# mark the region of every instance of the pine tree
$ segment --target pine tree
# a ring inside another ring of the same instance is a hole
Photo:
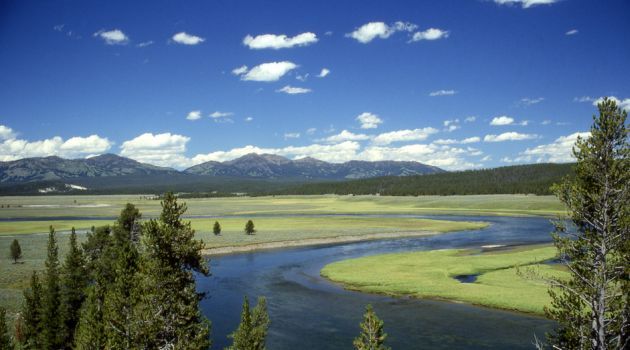
[[[0,350],[5,350],[13,349],[13,345],[9,332],[6,320],[6,309],[0,306]]]
[[[385,339],[387,338],[387,334],[383,331],[384,322],[378,318],[371,305],[367,305],[365,313],[363,317],[363,321],[360,325],[362,332],[353,342],[354,348],[357,350],[385,350],[389,348],[384,345]]]
[[[569,280],[554,280],[550,291],[553,306],[546,310],[548,316],[558,322],[559,328],[548,338],[554,347],[570,349],[630,349],[630,281],[628,277],[630,269],[630,202],[628,187],[630,180],[630,148],[628,144],[628,128],[626,124],[627,113],[618,107],[613,100],[605,99],[598,106],[600,116],[595,116],[589,138],[577,140],[573,153],[577,160],[574,178],[568,178],[554,189],[557,195],[567,208],[570,220],[577,230],[576,233],[561,221],[555,224],[554,242],[564,263],[570,272]]]
[[[221,226],[218,221],[215,221],[213,228],[213,231],[214,235],[220,235],[221,233]]]
[[[227,350],[261,350],[265,349],[265,343],[269,325],[270,322],[266,306],[266,298],[260,297],[256,306],[253,310],[250,310],[249,300],[245,297],[243,304],[240,323],[238,327],[229,337],[233,339],[233,343]]]
[[[49,236],[47,251],[47,258],[45,263],[44,290],[42,301],[42,336],[43,334],[42,343],[44,349],[58,349],[63,347],[65,337],[63,324],[60,311],[61,311],[60,271],[59,270],[58,249],[55,231],[51,225]]]
[[[64,264],[62,268],[61,291],[62,308],[61,309],[65,330],[64,337],[64,344],[69,347],[73,342],[75,332],[79,319],[81,306],[85,299],[85,295],[88,284],[88,279],[85,267],[85,262],[82,251],[78,245],[77,241],[76,232],[73,226],[69,241],[69,250],[65,258]]]
[[[24,335],[23,344],[22,344],[25,349],[33,349],[38,350],[43,348],[42,339],[42,323],[43,303],[42,299],[43,295],[42,287],[36,272],[34,271],[31,278],[30,288],[24,291],[24,301],[21,314],[24,322],[24,328],[23,333]]]
[[[14,260],[14,264],[16,264],[18,260],[22,258],[22,253],[21,248],[17,239],[14,239],[10,247],[10,257]]]
[[[87,297],[81,309],[79,321],[75,334],[74,347],[77,350],[94,350],[105,349],[107,340],[105,331],[103,315],[104,288],[98,284],[94,284],[88,288]]]
[[[248,220],[248,221],[245,226],[245,230],[246,234],[251,235],[256,232],[254,224],[252,220]]]
[[[121,212],[117,221],[118,226],[122,228],[124,232],[131,233],[135,223],[141,218],[141,214],[139,210],[131,203],[127,203],[124,208]]]
[[[143,290],[139,313],[143,318],[143,330],[145,334],[141,338],[147,342],[143,347],[152,348],[166,348],[207,349],[210,345],[209,335],[210,325],[199,310],[200,295],[196,293],[193,271],[207,276],[209,273],[207,261],[200,255],[204,243],[194,239],[194,232],[189,221],[184,223],[181,219],[187,208],[185,204],[178,204],[175,196],[171,193],[167,193],[162,202],[162,212],[159,220],[151,220],[143,225],[143,253],[142,270]]]

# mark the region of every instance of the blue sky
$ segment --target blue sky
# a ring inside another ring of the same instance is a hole
[[[630,5],[629,1],[543,0],[341,1],[25,1],[0,2],[0,160],[51,155],[75,158],[110,152],[153,164],[183,168],[208,160],[228,160],[250,152],[281,154],[290,158],[309,156],[335,162],[351,160],[415,160],[453,170],[545,161],[570,162],[570,148],[577,135],[588,131],[595,110],[594,101],[603,96],[614,96],[624,108],[630,109],[629,66]]]

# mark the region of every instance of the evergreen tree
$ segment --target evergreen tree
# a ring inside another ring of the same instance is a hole
[[[139,210],[131,203],[127,203],[124,208],[121,212],[119,217],[117,221],[118,226],[122,228],[124,232],[131,233],[135,223],[141,218],[141,214]]]
[[[162,212],[159,220],[151,220],[143,225],[143,253],[142,270],[143,290],[139,313],[143,319],[142,331],[146,333],[140,337],[146,342],[142,347],[149,348],[170,348],[207,349],[210,345],[209,335],[210,325],[200,312],[198,304],[201,297],[196,291],[193,271],[207,276],[209,273],[207,261],[200,255],[204,243],[194,239],[194,232],[189,221],[184,223],[181,219],[187,208],[185,204],[178,204],[175,196],[171,193],[167,193],[162,202]]]
[[[570,272],[569,280],[554,280],[550,291],[553,306],[546,310],[548,316],[558,322],[559,328],[548,338],[554,347],[566,349],[630,349],[630,280],[628,276],[630,269],[630,201],[628,187],[630,180],[630,149],[628,145],[628,128],[626,124],[627,113],[618,107],[613,100],[605,99],[598,106],[600,116],[595,116],[590,136],[585,139],[579,138],[573,151],[577,161],[574,178],[566,178],[562,184],[555,187],[555,191],[568,210],[569,217],[577,232],[568,229],[564,222],[557,222],[554,242],[564,263]]]
[[[43,348],[42,341],[42,330],[43,296],[42,287],[36,272],[34,271],[31,278],[30,288],[24,291],[24,302],[22,308],[22,315],[24,323],[23,338],[23,342],[22,344],[25,349],[31,349],[38,350]]]
[[[14,260],[14,264],[16,264],[18,260],[22,258],[22,253],[21,248],[17,239],[14,239],[10,247],[10,257]]]
[[[215,221],[213,228],[213,231],[214,235],[220,235],[221,233],[221,226],[218,221]]]
[[[60,276],[58,254],[58,249],[55,231],[51,225],[49,235],[47,251],[47,258],[45,262],[44,291],[42,301],[42,344],[44,349],[58,349],[63,347],[65,338],[64,329],[61,316],[61,301]]]
[[[61,296],[62,302],[62,314],[65,330],[64,344],[68,347],[73,343],[74,333],[79,320],[81,306],[85,299],[85,295],[88,284],[88,278],[85,267],[85,262],[82,251],[78,245],[77,241],[76,232],[73,226],[69,241],[69,250],[66,256],[62,270]]]
[[[106,336],[104,324],[103,313],[104,288],[98,284],[93,284],[88,289],[86,300],[82,306],[78,325],[75,333],[74,342],[74,348],[77,350],[98,350],[106,348]]]
[[[266,298],[260,297],[256,306],[253,310],[250,310],[249,302],[247,297],[245,297],[242,309],[240,325],[229,337],[233,339],[233,343],[227,350],[261,350],[265,349],[265,343],[269,325],[270,322],[266,306]]]
[[[353,342],[354,348],[357,350],[385,350],[389,348],[384,345],[385,339],[387,338],[387,334],[383,331],[384,322],[378,318],[371,305],[367,305],[365,313],[363,317],[363,321],[360,325],[362,331],[359,337],[355,338]]]
[[[0,350],[5,350],[13,349],[13,347],[6,320],[6,310],[2,307],[0,307]]]
[[[245,230],[246,234],[251,235],[256,232],[254,224],[252,220],[248,220],[248,221],[245,226]]]

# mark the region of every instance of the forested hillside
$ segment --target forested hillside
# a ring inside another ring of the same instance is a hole
[[[339,182],[327,182],[306,184],[300,185],[283,190],[276,194],[358,194],[374,194],[399,196],[408,195],[457,195],[480,194],[535,194],[542,195],[551,194],[550,189],[551,184],[558,183],[566,174],[572,174],[573,164],[554,164],[546,163],[500,167],[498,168],[434,174],[400,177],[392,176]]]

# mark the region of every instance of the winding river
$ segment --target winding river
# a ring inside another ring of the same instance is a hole
[[[359,332],[358,326],[367,303],[372,304],[379,317],[385,321],[388,345],[395,349],[531,349],[534,335],[541,337],[554,326],[552,322],[540,317],[452,302],[391,297],[348,291],[320,277],[319,272],[324,265],[334,261],[368,255],[402,251],[476,247],[487,245],[517,245],[550,242],[551,223],[545,218],[434,216],[416,216],[420,217],[453,220],[478,220],[492,223],[489,227],[481,230],[456,232],[428,237],[388,240],[254,252],[214,257],[210,261],[212,277],[197,278],[198,289],[208,294],[201,304],[203,312],[212,322],[213,349],[221,349],[230,344],[227,335],[238,326],[243,296],[247,295],[254,304],[257,296],[266,296],[271,320],[267,345],[268,349],[351,349],[353,339]]]

